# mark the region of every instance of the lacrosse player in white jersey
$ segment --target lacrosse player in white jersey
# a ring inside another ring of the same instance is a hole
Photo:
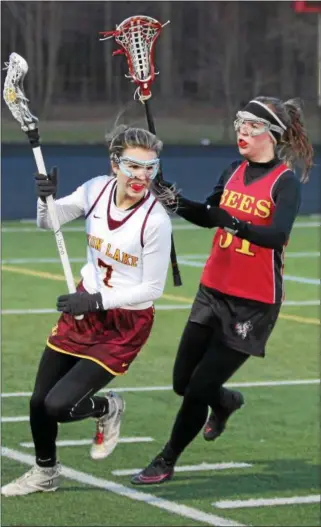
[[[30,423],[35,449],[36,465],[20,478],[2,487],[1,491],[4,496],[24,495],[39,491],[53,491],[59,487],[61,469],[56,454],[56,441],[59,423],[73,422],[91,417],[96,418],[96,430],[91,449],[91,458],[96,459],[105,458],[113,451],[118,441],[124,402],[118,394],[109,392],[104,396],[96,396],[97,392],[106,386],[116,376],[124,374],[147,340],[152,328],[154,316],[153,302],[162,295],[169,263],[171,242],[171,223],[164,207],[152,192],[153,181],[159,170],[159,159],[162,143],[156,136],[142,129],[122,126],[117,128],[108,143],[112,172],[110,176],[98,176],[88,181],[68,196],[55,201],[60,224],[64,224],[82,216],[86,218],[87,261],[81,271],[82,279],[75,294],[65,294],[58,297],[57,308],[62,314],[48,339],[40,363],[30,404]],[[51,229],[45,197],[57,194],[57,173],[54,169],[48,178],[40,174],[36,174],[37,204],[37,224],[41,229]],[[76,320],[76,315],[84,315],[83,320]]]

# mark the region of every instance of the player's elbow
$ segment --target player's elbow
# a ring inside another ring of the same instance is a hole
[[[158,288],[153,290],[153,294],[151,300],[153,300],[154,301],[159,299],[159,297],[160,299],[163,293],[164,289],[164,288],[162,289]]]
[[[149,300],[151,301],[155,301],[159,299],[162,295],[164,290],[165,284],[164,285],[156,284],[150,284],[149,289]]]
[[[50,230],[51,228],[47,221],[43,218],[39,217],[37,217],[37,227],[43,230]]]
[[[273,240],[272,247],[270,248],[277,250],[281,250],[288,240],[288,236],[289,237],[287,232],[281,230],[277,232],[276,232]]]
[[[282,246],[286,244],[288,242],[289,236],[287,232],[283,231],[281,231],[280,234],[280,242]]]

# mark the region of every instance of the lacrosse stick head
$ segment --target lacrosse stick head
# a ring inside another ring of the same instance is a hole
[[[4,84],[3,97],[12,115],[20,124],[23,131],[26,132],[33,130],[37,127],[38,119],[33,115],[31,113],[28,107],[28,100],[25,95],[23,85],[25,76],[28,71],[28,65],[25,59],[16,53],[11,53],[9,57],[9,61],[5,63],[5,68],[7,72]]]
[[[169,23],[162,24],[155,19],[144,15],[138,15],[127,18],[112,31],[99,32],[101,36],[100,40],[106,40],[114,37],[116,42],[121,46],[113,55],[124,54],[127,60],[129,71],[127,77],[131,78],[134,83],[138,85],[136,93],[141,101],[145,100],[151,97],[151,91],[150,87],[156,75],[154,63],[154,45],[163,27]]]

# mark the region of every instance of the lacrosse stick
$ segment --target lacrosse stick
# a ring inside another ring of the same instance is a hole
[[[38,119],[30,111],[28,105],[28,100],[25,95],[23,85],[24,78],[28,71],[28,65],[25,59],[16,53],[11,53],[9,57],[9,62],[5,63],[5,69],[7,69],[7,73],[4,84],[3,97],[9,109],[13,116],[20,124],[22,129],[26,134],[33,151],[34,156],[37,167],[39,173],[47,176],[47,173],[42,154],[40,143],[40,136],[38,130]],[[56,242],[68,288],[69,293],[76,293],[76,288],[63,236],[58,219],[53,196],[48,196],[46,199],[49,215],[55,235]],[[83,319],[83,314],[74,318]]]
[[[154,45],[163,27],[169,23],[169,20],[164,25],[150,17],[141,15],[129,17],[117,26],[115,30],[111,31],[100,32],[102,41],[114,37],[117,44],[121,46],[118,50],[114,51],[112,55],[125,55],[128,64],[129,72],[125,76],[138,86],[134,94],[134,99],[137,99],[144,104],[149,131],[156,136],[156,130],[150,107],[149,100],[152,95],[150,88],[156,74],[154,64]],[[173,235],[171,236],[171,260],[173,276],[173,281],[175,286],[181,286],[182,282],[178,265]],[[158,176],[160,180],[163,180],[161,167]]]

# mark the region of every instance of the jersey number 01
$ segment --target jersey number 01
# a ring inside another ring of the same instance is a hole
[[[255,256],[255,253],[251,251],[250,246],[250,242],[244,239],[240,239],[240,247],[236,247],[234,250],[239,253],[249,256]],[[227,249],[232,243],[233,239],[233,235],[229,232],[225,232],[225,233],[220,235],[219,242],[219,246],[223,249]]]
[[[113,268],[111,265],[107,264],[99,258],[98,259],[98,267],[101,268],[105,269],[105,276],[103,280],[103,282],[107,287],[111,288],[113,287],[109,282],[111,279]]]

